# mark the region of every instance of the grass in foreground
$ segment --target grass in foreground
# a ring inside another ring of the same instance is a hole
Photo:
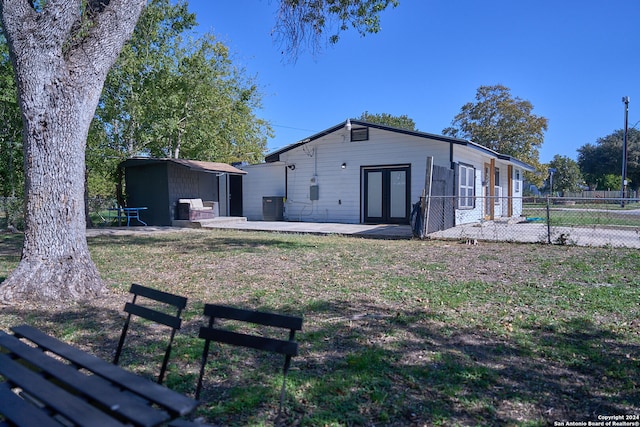
[[[130,283],[136,282],[190,297],[184,325],[175,345],[167,385],[187,394],[193,394],[202,346],[196,337],[205,301],[305,316],[300,356],[294,359],[287,386],[286,424],[321,426],[375,425],[547,425],[556,421],[597,421],[597,415],[640,414],[640,361],[639,284],[640,254],[637,250],[506,244],[462,245],[450,242],[388,241],[350,238],[239,232],[215,230],[128,236],[102,236],[89,239],[93,257],[111,291],[109,297],[87,303],[60,307],[3,307],[0,319],[1,328],[27,322],[110,360],[123,322],[122,311]],[[278,405],[280,359],[222,345],[213,351],[198,416],[218,425],[272,425]],[[132,336],[123,365],[153,378],[161,361],[156,329],[142,324],[142,334]],[[0,235],[0,281],[17,264],[20,244],[18,236]]]

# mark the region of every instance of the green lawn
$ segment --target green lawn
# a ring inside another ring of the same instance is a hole
[[[587,208],[582,205],[568,206],[559,206],[553,205],[549,211],[549,215],[552,226],[588,226],[586,227],[601,226],[640,227],[640,215],[633,213],[629,213],[627,208],[623,209],[619,206],[605,205],[597,205]],[[547,211],[546,206],[538,205],[525,205],[522,216],[540,218],[546,222],[547,218]],[[637,204],[635,209],[638,209]]]
[[[314,426],[498,425],[545,426],[557,421],[597,421],[597,415],[640,414],[640,251],[629,249],[487,243],[471,246],[451,242],[370,240],[358,238],[250,232],[197,230],[143,235],[104,235],[88,239],[93,258],[111,292],[105,297],[82,304],[21,305],[1,307],[0,328],[27,322],[109,360],[113,356],[123,319],[122,312],[130,284],[134,282],[190,297],[183,329],[177,337],[166,384],[189,395],[194,392],[202,343],[196,337],[204,302],[214,302],[304,316],[300,355],[294,359],[287,385],[286,424]],[[198,416],[215,425],[272,425],[278,407],[280,359],[235,348],[219,346],[213,349]],[[140,324],[122,363],[129,368],[152,378],[157,373],[161,353],[157,328]],[[0,234],[0,282],[19,262],[20,235]]]

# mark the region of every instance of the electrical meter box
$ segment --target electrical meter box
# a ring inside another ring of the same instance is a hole
[[[315,201],[315,200],[319,200],[319,186],[317,185],[311,185],[310,188],[310,200]]]

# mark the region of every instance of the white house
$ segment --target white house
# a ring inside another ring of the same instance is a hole
[[[248,173],[242,177],[243,215],[250,220],[281,219],[292,221],[352,223],[409,223],[412,205],[420,200],[425,187],[429,187],[434,205],[439,205],[443,219],[440,229],[456,225],[501,217],[521,216],[522,208],[522,189],[523,171],[534,171],[532,167],[512,157],[501,154],[467,140],[401,129],[355,120],[349,120],[267,155],[264,163],[239,167]],[[427,173],[427,160],[432,157],[433,172]],[[431,176],[430,186],[425,186],[425,178]]]

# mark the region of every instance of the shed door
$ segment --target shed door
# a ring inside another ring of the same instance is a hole
[[[410,206],[410,184],[409,180],[411,167],[407,166],[393,167],[366,168],[363,170],[364,200],[364,223],[384,223],[409,224]]]
[[[229,215],[241,217],[243,214],[243,195],[242,176],[230,174],[229,177]]]

